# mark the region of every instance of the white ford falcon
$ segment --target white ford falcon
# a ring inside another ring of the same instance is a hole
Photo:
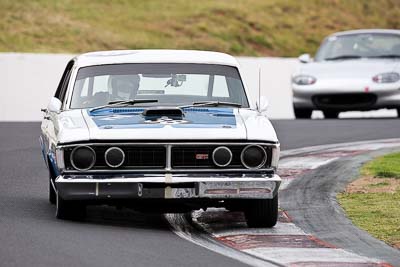
[[[214,52],[167,50],[139,50],[135,51],[115,51],[87,53],[76,57],[68,63],[54,96],[46,109],[41,127],[40,141],[44,159],[49,170],[49,201],[56,204],[56,217],[62,219],[83,219],[87,205],[106,205],[121,206],[143,211],[184,212],[201,208],[218,207],[244,211],[249,227],[271,227],[276,224],[278,211],[278,190],[281,180],[276,173],[279,156],[279,142],[273,127],[264,114],[266,105],[263,100],[253,105],[248,98],[249,93],[242,79],[237,61],[229,55]]]

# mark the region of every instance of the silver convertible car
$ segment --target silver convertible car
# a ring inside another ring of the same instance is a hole
[[[210,207],[224,207],[230,210],[244,211],[249,227],[271,227],[276,224],[278,213],[278,190],[281,180],[276,171],[279,157],[280,147],[274,128],[264,114],[268,102],[261,100],[256,104],[248,100],[248,89],[242,80],[238,62],[232,57],[222,53],[198,51],[160,50],[139,50],[135,51],[115,51],[87,53],[76,57],[68,63],[55,94],[44,113],[40,140],[44,159],[49,171],[49,201],[56,204],[56,217],[63,219],[83,219],[87,205],[107,205],[132,208],[140,211],[181,212]]]
[[[326,118],[337,118],[340,112],[347,111],[365,111],[385,108],[390,109],[397,109],[397,113],[400,118],[400,30],[355,30],[332,34],[323,41],[315,56],[314,60],[307,54],[301,55],[299,59],[302,64],[292,76],[293,104],[295,118],[310,118],[313,110],[321,110]]]

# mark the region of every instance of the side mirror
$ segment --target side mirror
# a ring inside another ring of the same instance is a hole
[[[257,106],[258,110],[262,113],[266,112],[269,106],[269,102],[267,98],[265,96],[261,96],[260,99],[259,104],[257,101]]]
[[[311,62],[311,58],[310,54],[303,54],[298,57],[298,58],[301,63],[307,63]]]
[[[54,97],[52,97],[47,107],[47,109],[50,113],[51,112],[59,113],[61,110],[62,103],[61,102],[58,98]]]

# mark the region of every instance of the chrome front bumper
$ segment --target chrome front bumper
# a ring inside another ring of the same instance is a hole
[[[124,175],[109,177],[98,175],[70,175],[58,176],[55,181],[55,186],[58,194],[65,200],[110,200],[133,199],[189,199],[193,198],[218,199],[272,199],[277,193],[282,179],[277,175],[259,175],[247,174],[237,178],[233,178],[229,176],[199,175],[171,174],[170,173],[159,175]]]

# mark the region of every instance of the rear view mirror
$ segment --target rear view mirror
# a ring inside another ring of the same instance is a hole
[[[169,86],[170,84],[173,87],[178,87],[182,86],[183,82],[187,81],[186,80],[186,75],[184,74],[172,74],[171,79],[168,80],[166,85],[165,87]]]
[[[48,105],[47,109],[50,113],[51,112],[59,113],[61,110],[62,103],[61,102],[58,98],[54,97],[52,97]]]
[[[307,63],[311,62],[311,58],[310,54],[303,54],[298,57],[298,58],[301,63]]]

